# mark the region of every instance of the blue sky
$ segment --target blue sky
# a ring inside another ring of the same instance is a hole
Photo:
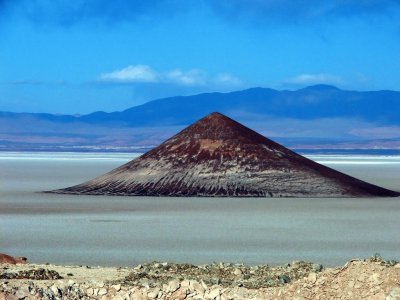
[[[267,0],[91,0],[0,0],[0,111],[67,113],[87,113],[100,110],[107,111],[122,110],[156,98],[216,91],[229,91],[258,86],[280,89],[295,89],[318,83],[332,84],[344,89],[369,90],[400,89],[400,1],[394,0],[325,1]]]

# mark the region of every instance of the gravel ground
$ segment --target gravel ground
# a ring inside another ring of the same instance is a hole
[[[23,264],[0,264],[0,300],[7,299],[146,299],[337,299],[365,299],[400,300],[400,263],[393,261],[386,261],[377,256],[363,260],[351,260],[342,267],[326,268],[319,264],[298,261],[282,266],[270,266],[266,265],[252,266],[237,264],[218,263],[203,265],[179,264],[158,262],[143,264],[130,268],[117,268]]]

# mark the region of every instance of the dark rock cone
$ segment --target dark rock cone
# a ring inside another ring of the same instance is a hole
[[[53,191],[57,193],[103,195],[160,196],[192,196],[267,197],[373,197],[400,196],[400,193],[373,185],[344,174],[314,162],[270,140],[248,128],[219,113],[212,113],[183,130],[154,149],[131,161],[99,177],[76,186]]]

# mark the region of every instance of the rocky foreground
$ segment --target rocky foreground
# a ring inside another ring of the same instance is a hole
[[[133,268],[112,268],[98,267],[42,265],[28,264],[22,265],[0,264],[0,300],[7,299],[158,299],[349,299],[374,299],[391,300],[400,299],[400,263],[395,261],[385,261],[378,256],[363,260],[351,260],[342,267],[332,268],[323,268],[322,265],[296,261],[284,266],[248,266],[240,264],[215,264],[201,265],[162,263],[152,263],[140,265]]]

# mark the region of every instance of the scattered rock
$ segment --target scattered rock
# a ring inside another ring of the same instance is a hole
[[[386,300],[396,300],[400,299],[400,289],[398,288],[393,288],[393,290],[392,288],[386,298]]]
[[[171,295],[171,299],[177,300],[181,300],[185,299],[187,295],[186,291],[187,290],[179,289],[177,290],[173,293]]]
[[[86,290],[86,294],[89,296],[93,296],[94,294],[94,289],[93,288],[89,288]]]
[[[74,286],[75,282],[72,280],[68,280],[67,284],[69,284],[67,285],[71,287]]]
[[[180,285],[179,281],[175,280],[171,281],[170,281],[168,285],[167,291],[170,292],[174,292],[179,289]]]
[[[280,275],[279,274],[278,279],[281,284],[289,283],[290,281],[290,279],[287,275],[283,274],[284,275]]]
[[[317,280],[317,274],[313,272],[314,273],[311,273],[309,274],[307,279],[309,283],[314,284]]]
[[[234,275],[238,276],[243,274],[241,270],[237,268],[236,268],[233,273]]]
[[[323,269],[323,265],[321,264],[312,264],[312,271],[317,272],[321,272]]]
[[[142,268],[134,268],[132,272],[123,280],[115,283],[145,286],[145,282],[151,287],[155,287],[156,282],[163,284],[167,284],[176,277],[181,280],[188,279],[192,279],[198,282],[203,282],[206,286],[219,285],[223,287],[235,287],[240,286],[251,289],[255,289],[273,287],[283,285],[295,280],[305,277],[315,269],[315,264],[301,261],[297,261],[284,266],[276,266],[262,265],[254,267],[241,265],[225,264],[220,263],[216,264],[210,264],[203,266],[198,266],[187,264],[170,264],[160,272],[159,268],[160,264],[151,263],[142,265]],[[180,283],[184,286],[188,284],[185,282]]]
[[[62,279],[62,278],[59,273],[53,270],[50,270],[41,268],[39,269],[35,269],[19,271],[18,273],[6,272],[0,273],[0,279],[23,279],[42,280],[53,280]]]
[[[26,264],[27,262],[27,258],[25,257],[15,257],[2,253],[0,253],[0,264]]]
[[[158,289],[154,289],[156,290],[151,291],[147,294],[148,298],[152,299],[156,299],[158,296],[160,292],[160,290]]]
[[[97,294],[100,296],[106,295],[108,291],[106,290],[108,289],[103,288],[99,289],[99,290]]]
[[[221,289],[219,288],[215,288],[211,290],[210,291],[205,293],[204,297],[206,298],[204,299],[214,299],[219,296],[220,296],[221,293]]]
[[[205,291],[207,287],[205,289],[203,285],[196,281],[192,280],[189,282],[189,286],[190,290],[195,291],[196,291],[201,294],[203,294]]]
[[[15,294],[15,296],[19,299],[23,299],[29,295],[29,291],[27,294],[26,290],[22,289],[18,289]]]
[[[189,264],[157,263],[144,264],[140,267],[131,268],[129,276],[116,278],[108,281],[94,276],[96,267],[92,269],[92,276],[86,279],[69,277],[65,279],[34,279],[46,277],[42,274],[48,274],[52,271],[31,265],[11,266],[0,268],[0,300],[30,299],[50,299],[54,300],[63,299],[99,299],[103,300],[158,299],[182,299],[198,300],[202,299],[217,300],[240,299],[355,299],[400,300],[400,270],[397,263],[393,265],[376,256],[371,259],[350,261],[343,267],[334,269],[330,268],[325,269],[318,267],[314,264],[300,261],[295,261],[284,266],[249,266],[236,264],[218,263],[197,266]],[[76,267],[74,274],[82,274],[80,268]],[[62,274],[68,273],[60,268],[56,269]],[[83,273],[88,272],[86,268],[82,267]],[[124,274],[129,274],[126,269]]]

